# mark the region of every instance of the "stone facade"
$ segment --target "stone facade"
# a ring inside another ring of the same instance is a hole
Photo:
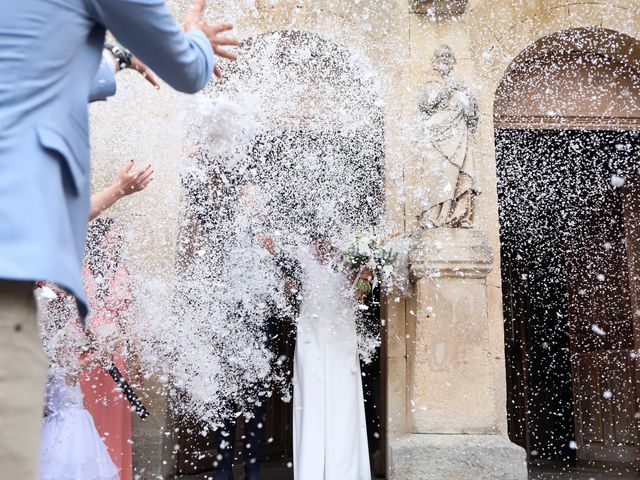
[[[313,32],[364,55],[382,78],[380,96],[385,105],[386,171],[401,170],[402,184],[389,181],[386,202],[389,222],[400,233],[413,236],[412,269],[415,279],[414,294],[406,299],[388,298],[382,311],[388,326],[386,335],[388,479],[396,480],[526,479],[525,452],[508,441],[506,429],[506,402],[493,113],[497,87],[512,62],[523,50],[545,36],[573,28],[603,28],[638,38],[640,19],[637,0],[511,0],[448,2],[459,6],[454,15],[430,15],[426,4],[447,4],[443,1],[377,0],[255,0],[258,14],[234,19],[242,38],[270,31],[298,29]],[[157,180],[146,194],[117,207],[116,213],[142,241],[138,245],[137,259],[159,274],[171,268],[178,213],[179,179],[177,174],[182,132],[174,109],[180,100],[165,86],[159,94],[125,72],[118,97],[104,105],[94,107],[93,137],[96,186],[103,186],[117,167],[130,157],[155,163]],[[480,113],[476,142],[475,169],[480,192],[473,229],[420,229],[420,199],[413,194],[419,191],[423,158],[413,146],[403,127],[420,121],[416,98],[426,80],[437,76],[429,63],[435,49],[442,44],[450,45],[459,60],[456,73],[475,94]],[[156,421],[136,426],[136,460],[143,479],[172,473],[172,440],[164,401],[158,397],[151,405]],[[171,3],[177,12],[183,12],[185,3],[177,0]]]

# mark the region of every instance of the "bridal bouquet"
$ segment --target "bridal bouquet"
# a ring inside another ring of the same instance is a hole
[[[376,279],[380,279],[388,289],[395,288],[404,293],[408,286],[408,254],[410,242],[406,237],[398,236],[381,241],[372,233],[358,235],[355,242],[343,254],[343,265],[346,270],[355,273],[357,277],[354,288],[365,294],[370,292],[373,286],[370,280],[363,278],[360,274],[366,269],[373,273]]]
[[[377,277],[386,278],[390,275],[393,270],[393,265],[397,257],[397,253],[392,250],[383,246],[374,236],[361,234],[353,245],[343,253],[343,264],[346,270],[356,273],[357,275],[355,288],[365,294],[368,294],[372,289],[372,284],[370,280],[360,275],[366,268]]]

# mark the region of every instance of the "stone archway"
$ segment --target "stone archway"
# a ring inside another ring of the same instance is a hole
[[[577,129],[640,129],[640,53],[637,40],[627,35],[604,29],[594,28],[574,28],[544,37],[523,50],[510,65],[497,90],[493,114],[495,128],[554,128]]]
[[[633,38],[637,33],[640,26],[640,19],[637,14],[637,6],[634,0],[624,0],[614,3],[604,0],[595,0],[591,2],[575,2],[567,0],[561,0],[553,2],[531,2],[523,5],[513,6],[506,2],[495,4],[489,9],[482,6],[470,6],[466,16],[474,27],[471,33],[472,41],[470,47],[472,58],[483,59],[478,62],[479,73],[490,90],[487,94],[487,107],[492,107],[494,99],[493,95],[512,62],[519,54],[541,39],[561,32],[579,28],[606,29]]]
[[[627,35],[599,28],[574,28],[543,37],[523,50],[510,65],[496,91],[494,114],[502,251],[501,256],[507,368],[509,433],[513,441],[527,448],[530,463],[560,462],[565,465],[614,465],[625,470],[637,468],[639,432],[636,419],[638,390],[637,362],[631,353],[639,346],[640,325],[633,314],[638,305],[636,228],[639,203],[636,171],[640,147],[640,87],[639,41]]]

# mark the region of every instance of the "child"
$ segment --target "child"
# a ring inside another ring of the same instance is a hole
[[[63,369],[53,367],[50,371],[46,394],[46,416],[43,423],[40,456],[40,480],[120,480],[118,470],[111,460],[106,448],[95,427],[91,416],[83,406],[83,397],[76,377],[66,374]]]
[[[46,391],[45,417],[43,423],[40,451],[40,473],[39,480],[120,480],[118,469],[113,463],[88,411],[83,407],[83,398],[77,375],[88,366],[99,360],[96,354],[79,360],[79,351],[76,333],[70,320],[54,334],[50,336],[47,348],[53,361],[50,368]]]

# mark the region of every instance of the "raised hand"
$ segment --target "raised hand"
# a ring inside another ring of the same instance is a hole
[[[276,246],[274,241],[272,237],[268,235],[262,235],[258,240],[259,245],[266,250],[272,255],[275,255],[277,252]]]
[[[145,167],[132,173],[131,171],[134,165],[134,161],[131,160],[118,172],[115,184],[116,188],[121,192],[122,196],[126,196],[143,190],[153,179],[152,175],[151,164],[149,164]]]
[[[185,31],[198,30],[202,31],[208,38],[216,55],[234,61],[237,59],[237,54],[222,47],[239,45],[239,41],[233,36],[224,35],[224,33],[233,30],[233,25],[229,23],[213,24],[209,24],[205,23],[202,17],[205,6],[205,0],[195,0],[185,19],[184,27]],[[222,73],[218,65],[216,65],[214,71],[215,75],[220,78]]]
[[[150,164],[143,168],[132,173],[131,171],[134,166],[134,161],[130,160],[118,173],[116,178],[112,185],[103,190],[92,195],[89,216],[90,221],[96,218],[105,210],[111,207],[112,205],[125,196],[142,191],[153,179],[152,175],[153,171]]]

